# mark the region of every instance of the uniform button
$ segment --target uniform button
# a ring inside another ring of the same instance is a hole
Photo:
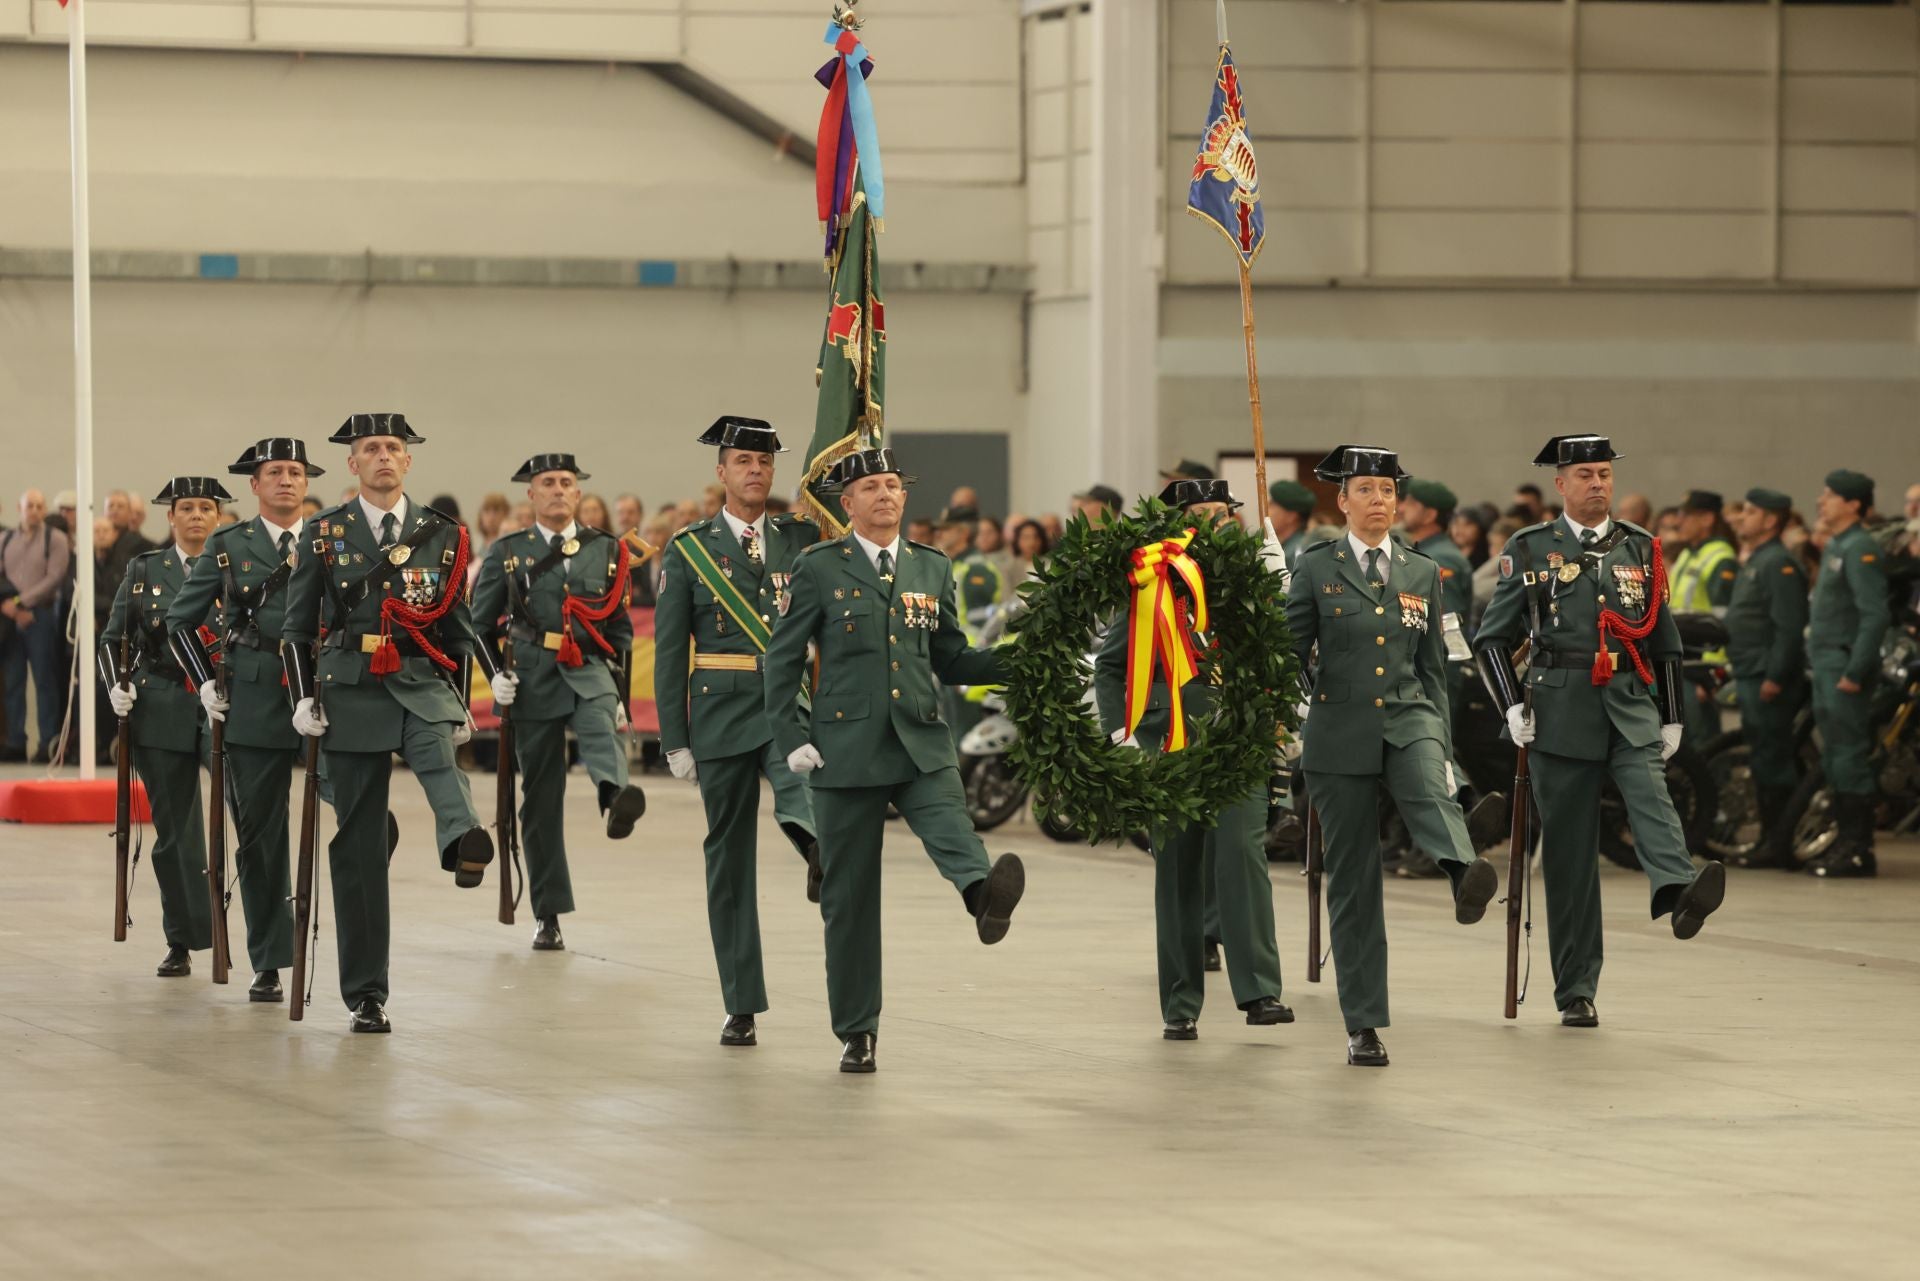
[[[1376,606],[1375,611],[1376,615],[1384,615],[1384,606]]]
[[[760,595],[763,596],[767,595],[767,590],[763,587],[759,592]]]
[[[1385,671],[1384,667],[1376,667],[1375,672],[1376,676],[1385,676]]]
[[[896,616],[897,610],[893,608],[889,608],[889,613],[890,617]]]
[[[835,720],[843,719],[844,715],[844,711],[835,711]]]
[[[382,586],[382,590],[390,590],[390,581],[383,581]]]
[[[761,616],[764,622],[770,622],[770,615],[762,614]]]
[[[1341,607],[1335,607],[1334,614],[1336,617],[1341,615],[1343,611]]]
[[[345,580],[341,580],[340,586],[344,589],[348,587],[348,582]]]
[[[1386,642],[1386,637],[1382,635],[1376,638],[1376,644],[1383,646]]]
[[[890,633],[889,640],[890,644],[898,644],[897,635],[891,635]]]
[[[1599,604],[1604,605],[1607,599],[1604,594],[1598,596],[1597,600]]]
[[[1377,698],[1374,701],[1374,706],[1377,708],[1383,707],[1383,699]]]
[[[891,664],[892,670],[900,670],[900,664],[898,660],[894,660]]]
[[[896,688],[891,691],[891,696],[896,700],[900,698],[901,694],[899,689]]]
[[[1323,703],[1327,701],[1327,695],[1322,694],[1318,696],[1319,701]]]
[[[704,694],[709,692],[709,687],[705,685],[701,686],[701,692]]]

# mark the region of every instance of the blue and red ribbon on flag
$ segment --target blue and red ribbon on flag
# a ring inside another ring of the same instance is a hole
[[[845,217],[852,206],[856,168],[860,175],[870,213],[880,230],[884,218],[885,202],[884,183],[877,129],[867,83],[874,62],[854,29],[837,22],[829,22],[824,41],[834,48],[834,56],[816,72],[816,78],[827,90],[817,134],[816,186],[817,209],[826,237],[826,257],[832,260]]]

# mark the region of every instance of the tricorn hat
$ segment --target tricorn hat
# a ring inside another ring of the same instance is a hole
[[[248,447],[228,469],[230,474],[251,476],[261,466],[272,461],[292,461],[300,463],[309,477],[324,475],[326,470],[309,462],[304,441],[297,438],[278,437],[263,439]]]
[[[415,433],[401,413],[364,413],[351,415],[329,439],[331,443],[351,445],[356,439],[386,436],[395,437],[409,444],[424,443],[426,438]]]
[[[841,490],[856,481],[871,476],[891,473],[899,476],[902,485],[912,485],[917,478],[904,472],[897,462],[894,451],[884,448],[857,450],[840,459],[828,473],[821,483],[823,489]]]
[[[1396,452],[1372,446],[1356,445],[1342,445],[1330,453],[1315,469],[1315,475],[1323,481],[1338,483],[1357,476],[1380,476],[1403,482],[1411,478],[1400,466]]]
[[[1600,435],[1581,434],[1557,436],[1550,439],[1533,461],[1535,466],[1560,467],[1586,463],[1610,462],[1625,456],[1615,452],[1608,437]]]
[[[209,499],[222,503],[235,501],[216,478],[203,476],[180,476],[170,480],[153,501],[157,504],[170,504],[183,499]]]
[[[511,479],[512,483],[529,483],[539,474],[549,471],[570,471],[580,480],[590,479],[590,475],[581,470],[571,453],[543,453],[531,456],[519,469]]]
[[[772,425],[764,420],[733,415],[722,415],[697,440],[698,444],[778,454],[784,450]]]
[[[1230,492],[1226,481],[1215,478],[1180,478],[1170,481],[1160,493],[1159,500],[1169,506],[1185,508],[1196,504],[1214,502],[1227,504],[1230,509],[1237,509],[1242,505]]]

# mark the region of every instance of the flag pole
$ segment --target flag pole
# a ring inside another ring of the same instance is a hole
[[[71,552],[75,562],[78,667],[79,776],[82,781],[94,780],[96,755],[95,708],[98,689],[92,675],[96,641],[94,576],[91,572],[92,531],[96,508],[94,491],[90,228],[86,70],[85,0],[70,0],[66,7],[69,16],[71,161],[72,167],[74,332],[75,336],[75,445],[77,510]]]
[[[1267,501],[1267,486],[1263,418],[1258,376],[1250,268],[1246,260],[1242,259],[1239,266],[1239,282],[1242,312],[1256,477],[1255,509],[1265,515]]]

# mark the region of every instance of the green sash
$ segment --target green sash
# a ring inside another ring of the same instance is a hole
[[[678,549],[694,573],[737,624],[742,632],[764,654],[771,639],[771,629],[697,538],[684,537],[673,540],[673,546]]]

